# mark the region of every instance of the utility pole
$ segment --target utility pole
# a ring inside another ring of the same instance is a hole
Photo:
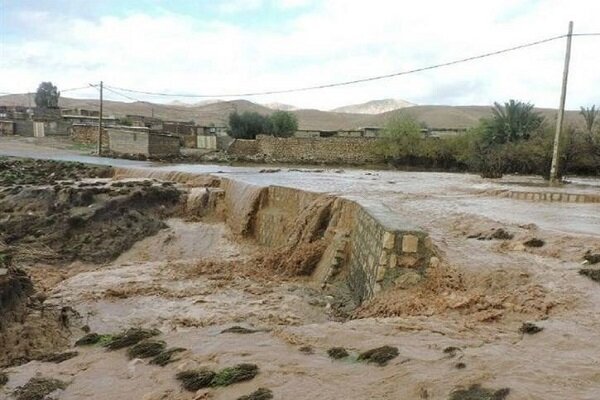
[[[557,184],[558,182],[559,155],[560,143],[560,138],[562,131],[565,104],[570,58],[573,27],[573,21],[570,21],[568,29],[566,49],[561,94],[560,103],[557,118],[556,130],[553,149],[553,154],[550,175],[550,184]]]
[[[98,133],[97,148],[98,156],[101,156],[102,150],[102,132],[103,128],[102,124],[103,116],[103,81],[100,82],[100,87],[99,91],[100,95],[99,116]]]

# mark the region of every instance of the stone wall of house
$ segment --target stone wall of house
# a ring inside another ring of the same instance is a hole
[[[373,147],[376,139],[359,137],[300,137],[280,138],[264,135],[259,135],[256,140],[236,140],[229,148],[228,153],[242,158],[247,157],[263,157],[268,160],[276,162],[293,163],[316,163],[349,164],[377,163],[383,160],[374,154]]]

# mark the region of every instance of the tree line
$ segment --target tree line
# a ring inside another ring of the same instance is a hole
[[[242,139],[255,139],[257,135],[261,134],[270,135],[278,137],[291,137],[298,129],[298,124],[297,117],[292,113],[284,111],[276,111],[269,115],[263,115],[256,112],[247,111],[240,113],[236,112],[229,114],[229,133],[231,137]]]
[[[445,170],[477,172],[484,177],[497,178],[508,173],[537,174],[548,178],[551,162],[555,128],[554,124],[536,111],[533,104],[510,100],[502,105],[498,103],[494,104],[491,117],[482,119],[478,125],[465,133],[454,136],[442,137],[423,137],[422,129],[423,125],[413,118],[406,115],[394,118],[388,121],[374,150],[393,166]],[[559,174],[573,174],[596,175],[600,174],[600,110],[594,106],[581,108],[580,113],[583,124],[568,125],[564,128],[560,146]]]

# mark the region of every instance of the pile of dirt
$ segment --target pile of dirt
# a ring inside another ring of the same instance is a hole
[[[65,180],[79,180],[85,178],[107,178],[112,176],[113,172],[112,167],[102,166],[93,166],[75,162],[67,162],[47,160],[20,159],[8,158],[0,158],[0,186],[27,185],[48,185]]]
[[[180,191],[170,184],[147,181],[132,182],[62,182],[49,186],[5,187],[0,190],[0,245],[12,249],[16,262],[33,263],[41,260],[48,264],[77,260],[100,263],[112,260],[143,238],[154,234],[166,226],[162,220],[178,210]]]
[[[375,297],[358,308],[354,313],[356,318],[375,317],[411,316],[441,314],[451,310],[459,312],[471,319],[482,322],[496,321],[510,313],[521,314],[540,318],[545,317],[556,304],[550,299],[546,289],[541,286],[531,282],[530,277],[518,271],[496,271],[464,274],[448,266],[441,265],[427,269],[424,281],[408,289],[393,288]]]
[[[31,360],[40,358],[50,353],[67,346],[67,328],[61,318],[61,312],[55,308],[47,307],[43,304],[43,298],[39,298],[34,291],[32,282],[25,272],[11,265],[9,255],[0,253],[0,348],[0,368],[25,363]]]

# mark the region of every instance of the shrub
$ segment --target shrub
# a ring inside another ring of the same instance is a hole
[[[298,122],[297,118],[293,113],[285,111],[276,111],[268,118],[270,118],[272,129],[272,135],[279,137],[288,137],[292,136],[298,129]]]
[[[251,112],[247,111],[240,114],[236,111],[229,115],[229,132],[232,137],[242,139],[255,139],[257,134],[271,134],[272,130],[272,124],[270,118],[255,112]]]

